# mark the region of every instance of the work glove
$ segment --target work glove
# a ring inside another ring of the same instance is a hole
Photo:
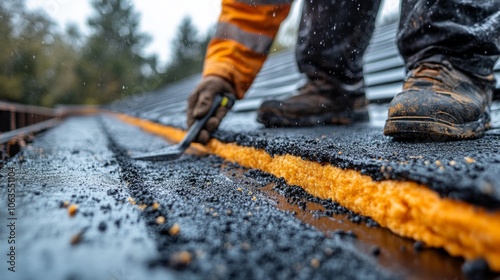
[[[217,76],[207,76],[200,82],[195,90],[191,94],[188,100],[187,115],[187,124],[189,129],[196,119],[199,119],[206,115],[212,105],[214,98],[217,94],[223,94],[233,100],[235,100],[235,90],[233,86],[224,79]],[[200,132],[194,142],[205,144],[210,140],[210,134],[216,130],[224,116],[225,116],[230,108],[227,106],[219,106],[216,110],[213,116],[209,119],[204,127]]]

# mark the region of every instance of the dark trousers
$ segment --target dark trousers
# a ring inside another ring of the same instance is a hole
[[[417,62],[448,60],[456,67],[470,73],[487,76],[492,73],[494,65],[500,54],[500,0],[403,0],[399,30],[397,36],[397,43],[400,53],[405,61],[407,69],[411,69]],[[311,79],[325,79],[335,84],[359,84],[363,82],[363,56],[374,30],[375,21],[381,0],[305,0],[299,30],[296,53],[299,70]]]

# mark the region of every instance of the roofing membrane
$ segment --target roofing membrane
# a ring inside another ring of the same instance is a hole
[[[108,274],[117,279],[116,272],[141,278],[159,279],[250,278],[328,278],[334,275],[350,279],[426,278],[433,277],[461,279],[460,267],[464,261],[451,255],[482,259],[466,263],[462,271],[476,273],[478,267],[484,267],[484,256],[500,272],[499,230],[500,181],[500,102],[494,102],[492,108],[492,129],[481,139],[457,142],[428,143],[398,142],[382,135],[381,129],[388,106],[384,102],[399,91],[404,74],[403,62],[394,44],[396,28],[395,24],[377,28],[365,58],[365,70],[371,122],[349,126],[319,126],[311,128],[268,129],[255,121],[255,110],[264,99],[289,95],[307,79],[297,71],[293,51],[284,51],[270,56],[244,100],[239,101],[214,135],[217,143],[219,157],[191,152],[172,162],[143,162],[130,159],[132,153],[156,151],[169,145],[165,140],[109,116],[75,117],[41,135],[7,165],[19,171],[18,190],[21,194],[19,227],[26,229],[18,239],[23,246],[19,259],[26,264],[20,272],[20,277],[35,278],[43,274],[52,279],[73,278],[94,279]],[[186,99],[200,79],[200,75],[194,75],[158,90],[115,101],[109,108],[138,118],[120,115],[161,132],[176,131],[178,137],[182,132],[178,128],[185,128],[185,111]],[[320,230],[297,217],[305,214],[328,219],[337,231]],[[438,250],[422,250],[423,241],[436,241],[430,235],[450,242],[427,245],[446,248],[451,256]],[[78,212],[69,218],[65,202],[79,205]],[[378,218],[398,216],[401,220],[371,220],[366,213]],[[460,210],[472,216],[470,220],[445,209]],[[335,201],[329,194],[336,191],[347,191]],[[377,222],[399,235],[413,238],[401,238],[378,226]],[[179,253],[190,257],[183,263],[177,257]],[[379,182],[388,192],[376,193]],[[265,191],[279,194],[278,203]],[[403,228],[409,216],[416,223]],[[180,233],[172,234],[173,225],[180,227]],[[336,211],[346,214],[344,218],[331,214]],[[422,231],[411,228],[422,224],[426,227]],[[298,180],[296,184],[285,181],[284,177]],[[6,188],[0,188],[0,196],[6,197]],[[363,186],[352,178],[364,178]],[[289,204],[294,210],[279,210]],[[500,69],[497,63],[496,74],[499,79]],[[431,195],[418,197],[420,191]],[[413,201],[415,208],[403,201]],[[357,234],[360,242],[352,242]],[[401,231],[409,228],[412,234]],[[74,235],[82,239],[74,242]]]
[[[298,72],[294,52],[289,50],[273,54],[269,57],[244,99],[237,102],[214,135],[215,139],[230,146],[249,147],[265,152],[272,156],[294,156],[305,161],[329,165],[345,170],[353,170],[372,177],[375,181],[394,180],[401,182],[413,182],[423,185],[445,200],[449,199],[496,211],[500,202],[500,181],[493,179],[500,176],[499,130],[500,122],[499,102],[492,103],[492,127],[483,138],[469,141],[434,143],[425,142],[413,143],[396,142],[381,133],[387,110],[387,102],[400,91],[405,74],[402,58],[398,54],[395,42],[397,24],[377,28],[365,55],[365,69],[366,93],[370,102],[371,123],[346,126],[318,126],[311,128],[268,129],[255,121],[256,110],[262,101],[268,98],[282,98],[295,93],[295,89],[306,82],[306,77]],[[186,99],[200,80],[200,75],[195,75],[161,89],[115,102],[110,107],[118,111],[167,126],[185,128],[185,113]],[[250,168],[268,168],[277,172],[272,174],[279,177],[287,173],[286,169],[294,166],[269,167],[265,164],[246,165],[249,156],[240,156],[236,151],[228,158]],[[317,195],[329,191],[317,190],[314,185],[303,188]],[[422,232],[417,231],[404,236],[418,239]],[[496,63],[495,76],[500,80],[500,64]],[[394,232],[407,232],[395,223]],[[307,179],[295,181],[308,184]],[[485,232],[493,233],[497,231],[492,229]],[[293,174],[302,172],[296,169]],[[290,175],[291,180],[297,176]]]

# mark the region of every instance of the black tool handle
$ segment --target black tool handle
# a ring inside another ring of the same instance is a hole
[[[188,131],[186,135],[183,140],[179,144],[180,149],[186,149],[194,140],[205,125],[209,119],[209,118],[213,116],[217,108],[221,106],[226,107],[230,109],[234,103],[234,99],[232,95],[216,94],[210,108],[206,115],[202,118],[194,122]]]

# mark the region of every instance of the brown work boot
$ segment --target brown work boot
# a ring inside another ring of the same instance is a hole
[[[317,80],[309,82],[299,89],[299,94],[283,100],[271,100],[263,102],[258,111],[257,121],[269,127],[308,126],[330,124],[348,124],[360,121],[369,121],[369,116],[367,107],[368,103],[364,93],[349,94],[344,90],[340,90],[322,80]]]
[[[485,76],[470,75],[455,68],[447,61],[440,63],[422,62],[413,69],[409,71],[403,85],[403,91],[395,96],[390,105],[388,116],[383,133],[398,139],[415,139],[436,141],[466,139],[481,137],[489,127],[490,116],[489,112],[495,80],[493,75]]]

